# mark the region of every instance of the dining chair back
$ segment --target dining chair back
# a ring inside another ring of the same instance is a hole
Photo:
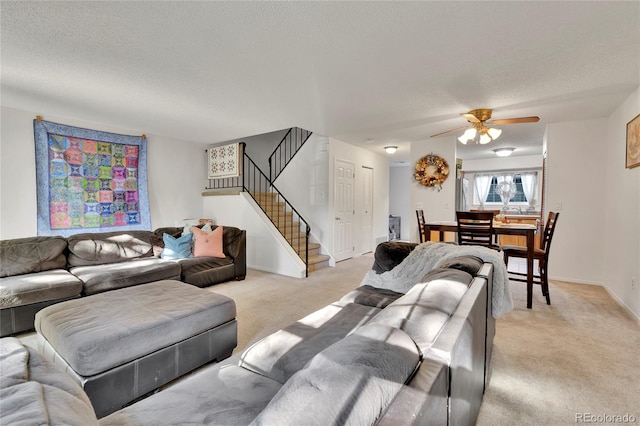
[[[419,239],[420,243],[422,243],[426,241],[426,237],[424,228],[425,222],[424,211],[421,209],[417,209],[416,212],[419,233]]]
[[[487,212],[492,212],[495,220],[495,217],[502,212],[499,210],[489,210],[471,209],[468,211],[473,212],[483,212],[483,211]],[[499,242],[500,240],[498,235],[494,235],[493,239],[494,243],[493,243],[497,248],[500,244]]]
[[[559,213],[555,212],[549,212],[549,213],[542,236],[540,245],[541,249],[546,251],[544,252],[548,258],[548,253],[555,230],[556,223],[559,215]]]
[[[468,210],[471,212],[490,212],[492,213],[494,217],[499,214],[500,214],[500,210],[487,210],[473,209]]]
[[[496,247],[493,242],[493,221],[494,215],[492,211],[474,212],[470,212],[456,211],[457,225],[458,245],[478,245],[496,249]]]
[[[550,298],[548,280],[548,263],[551,244],[559,216],[559,212],[549,212],[547,220],[541,238],[540,248],[534,250],[534,257],[538,262],[538,269],[537,274],[534,270],[534,284],[539,284],[542,288],[542,293],[546,299],[546,303],[550,306]],[[520,258],[527,258],[527,251],[526,247],[514,246],[503,246],[504,260],[508,268],[509,258],[513,257]],[[526,273],[508,271],[510,275],[522,276],[526,276]],[[510,280],[524,282],[526,282],[526,279],[510,277]]]

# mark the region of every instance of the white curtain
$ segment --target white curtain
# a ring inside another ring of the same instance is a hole
[[[505,182],[512,183],[513,181],[513,175],[506,175],[502,174],[504,175],[497,175],[496,177],[497,181],[496,188],[498,188],[501,183],[507,181]],[[508,204],[509,200],[504,200],[502,195],[496,192],[497,194],[500,198],[502,202],[505,206]]]
[[[530,207],[533,207],[535,204],[535,193],[537,181],[537,172],[529,172],[521,175],[521,179],[523,188],[524,195],[528,201]]]
[[[462,194],[463,192],[461,210],[463,211],[467,211],[469,207],[469,180],[467,179],[462,179]]]
[[[474,183],[475,191],[479,201],[480,206],[484,206],[490,187],[491,181],[491,175],[475,175]]]

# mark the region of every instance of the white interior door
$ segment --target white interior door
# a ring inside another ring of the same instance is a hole
[[[362,179],[363,202],[362,207],[361,218],[361,253],[367,253],[372,251],[373,243],[373,237],[372,233],[373,223],[373,169],[368,167],[363,166],[361,171]]]
[[[336,159],[334,167],[334,210],[335,214],[334,223],[334,257],[336,261],[344,260],[352,257],[354,253],[353,239],[354,203],[354,164],[343,160]]]

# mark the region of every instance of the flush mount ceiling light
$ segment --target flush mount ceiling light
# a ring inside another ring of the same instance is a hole
[[[502,157],[506,157],[511,155],[515,149],[515,148],[508,147],[504,147],[502,148],[498,148],[493,150],[493,151],[497,156]]]
[[[396,146],[385,146],[384,149],[388,154],[392,154],[396,152],[398,147]]]

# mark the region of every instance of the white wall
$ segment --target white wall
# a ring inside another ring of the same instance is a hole
[[[363,200],[362,179],[358,173],[364,167],[373,168],[373,219],[371,242],[370,246],[375,249],[375,238],[388,237],[389,193],[389,161],[387,157],[359,147],[345,143],[336,139],[329,138],[329,193],[333,194],[334,163],[336,159],[349,161],[354,163],[356,172],[355,185],[355,205],[356,215],[354,219],[354,245],[356,249],[356,255],[360,254],[359,249],[362,245],[361,238],[369,238],[369,236],[361,236],[360,231],[358,212],[362,212]],[[330,220],[330,233],[327,237],[327,246],[333,251],[333,227],[334,221]],[[334,199],[330,196],[328,201],[331,220],[333,216]]]
[[[417,221],[415,209],[411,209],[411,192],[410,190],[414,180],[413,175],[413,167],[407,166],[390,167],[389,215],[401,216],[401,232],[400,239],[407,241],[411,239],[411,228],[417,228]]]
[[[414,166],[420,158],[428,154],[432,153],[444,158],[448,163],[450,171],[449,176],[442,186],[440,191],[433,187],[426,187],[420,184],[413,178],[409,184],[411,194],[410,209],[415,212],[415,209],[423,208],[426,221],[455,220],[455,144],[450,139],[444,138],[436,138],[422,141],[415,141],[411,143],[410,158],[410,163]],[[410,227],[410,240],[414,242],[419,242],[418,230],[417,225]],[[419,207],[421,202],[422,207]]]
[[[466,172],[471,171],[500,170],[526,169],[529,168],[542,168],[542,154],[538,156],[520,156],[498,157],[487,159],[464,160],[462,164],[462,170]]]
[[[247,230],[247,267],[297,278],[304,278],[305,266],[286,241],[247,193],[242,193],[238,195],[216,195],[203,197],[203,211],[205,216],[213,219],[215,224],[233,226]]]
[[[186,218],[200,217],[202,213],[202,205],[201,192],[206,175],[204,147],[185,141],[181,141],[147,133],[145,129],[123,129],[111,124],[100,123],[97,116],[95,122],[88,122],[60,116],[44,111],[35,112],[1,107],[0,153],[0,238],[5,239],[35,236],[37,232],[37,217],[33,120],[39,114],[45,120],[95,130],[134,135],[146,134],[148,151],[148,187],[152,227],[172,226],[175,220]]]
[[[311,226],[312,241],[321,244],[323,253],[330,253],[329,238],[331,222],[329,218],[329,138],[313,134],[301,148],[274,183],[276,187],[295,208],[298,212]]]
[[[546,206],[547,210],[560,210],[560,216],[553,241],[549,270],[551,279],[603,285],[619,301],[640,319],[640,192],[640,168],[625,169],[625,154],[626,124],[640,112],[640,89],[638,89],[607,118],[553,124],[548,127],[546,137],[548,157],[548,188]],[[633,277],[636,281],[635,289],[631,287]]]
[[[289,129],[285,129],[258,135],[249,136],[224,142],[225,143],[213,144],[208,147],[224,145],[234,143],[246,142],[246,152],[250,157],[263,172],[267,176],[269,176],[269,166],[268,161],[269,157],[280,142],[288,130]]]
[[[626,124],[640,112],[640,87],[622,104],[612,113],[607,122],[607,132],[600,144],[600,165],[606,173],[596,172],[604,178],[605,193],[603,195],[606,206],[604,213],[603,277],[604,284],[611,293],[640,318],[640,167],[625,169],[625,156]],[[631,279],[635,277],[635,289],[631,284]]]
[[[475,190],[474,181],[475,172],[509,170],[539,169],[534,210],[540,211],[541,203],[542,175],[542,165],[543,161],[542,154],[535,156],[521,156],[499,157],[485,159],[465,160],[462,164],[462,169],[465,173],[465,178],[469,179],[469,188],[470,194],[468,195],[469,205],[469,209],[477,208],[480,206],[472,203],[474,199],[473,195]],[[502,208],[502,203],[486,207],[487,208]]]
[[[558,211],[560,214],[551,247],[549,271],[550,278],[566,281],[599,284],[604,284],[604,264],[605,210],[615,206],[606,206],[602,201],[609,188],[605,181],[607,172],[605,162],[607,146],[607,119],[591,119],[581,121],[553,124],[549,125],[547,137],[547,173],[548,187],[545,207],[547,211]]]

